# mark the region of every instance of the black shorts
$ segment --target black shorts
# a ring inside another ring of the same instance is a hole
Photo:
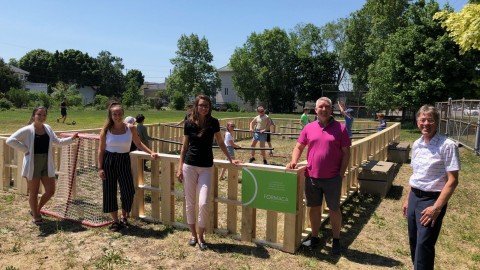
[[[306,176],[305,179],[305,191],[306,203],[308,207],[314,207],[322,205],[323,197],[325,194],[325,198],[328,208],[334,211],[338,211],[340,208],[340,199],[341,195],[342,177],[338,176],[331,178],[313,178]]]
[[[67,116],[67,109],[62,108],[61,111],[61,113],[62,117]]]
[[[272,134],[268,133],[267,132],[266,137],[267,135],[266,142],[271,142],[271,135]],[[268,132],[270,132],[270,130],[265,131]]]

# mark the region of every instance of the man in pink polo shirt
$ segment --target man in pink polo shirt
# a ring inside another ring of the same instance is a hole
[[[317,115],[317,120],[306,125],[302,131],[292,154],[291,162],[286,165],[286,169],[295,169],[305,147],[308,146],[307,155],[307,165],[305,181],[305,194],[307,205],[310,209],[309,214],[312,231],[311,238],[302,244],[314,248],[320,244],[320,240],[318,236],[321,220],[322,201],[324,196],[329,209],[333,238],[331,253],[338,256],[341,252],[341,247],[339,242],[342,219],[340,208],[340,202],[342,179],[348,165],[350,154],[350,148],[351,142],[346,127],[341,123],[335,120],[332,115],[333,110],[331,100],[326,97],[321,97],[316,101],[315,111]]]

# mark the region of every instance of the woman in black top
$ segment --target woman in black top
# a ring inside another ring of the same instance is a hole
[[[233,161],[230,156],[224,143],[220,130],[219,121],[211,116],[212,106],[210,98],[204,95],[198,95],[195,101],[194,107],[190,116],[184,125],[184,136],[177,175],[178,181],[184,183],[184,190],[186,202],[187,221],[192,235],[188,243],[189,245],[194,246],[198,243],[201,250],[205,250],[207,247],[203,236],[208,218],[207,199],[212,176],[213,158],[212,144],[214,137],[221,149],[231,163],[237,164],[239,161]],[[197,238],[195,211],[195,203],[197,189],[199,194],[199,213],[198,218],[199,230]]]

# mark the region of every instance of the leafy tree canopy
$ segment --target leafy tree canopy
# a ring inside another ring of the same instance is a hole
[[[10,67],[6,64],[2,58],[0,58],[0,93],[5,93],[11,89],[12,88],[20,88],[21,86],[21,82],[19,78],[11,71]]]
[[[103,95],[110,97],[121,97],[125,89],[124,76],[122,72],[124,66],[122,62],[122,58],[114,56],[108,51],[101,51],[97,57],[98,70],[101,75],[100,82],[97,93]]]
[[[52,73],[51,60],[52,62],[52,53],[42,49],[36,49],[29,52],[22,57],[19,61],[19,67],[29,72],[30,73],[28,79],[30,82],[43,83],[51,83],[56,81],[56,77]]]
[[[459,46],[462,54],[471,49],[480,50],[480,1],[477,1],[477,4],[467,4],[460,12],[454,13],[456,12],[442,11],[438,12],[434,15],[434,19],[440,20],[443,27],[446,28],[452,38]]]
[[[136,69],[129,69],[125,77],[125,80],[127,84],[132,80],[134,80],[137,86],[137,88],[140,88],[144,83],[144,76],[141,71],[140,71]]]

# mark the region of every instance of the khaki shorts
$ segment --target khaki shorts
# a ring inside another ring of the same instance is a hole
[[[39,178],[43,176],[48,176],[48,154],[44,153],[46,154],[34,154],[34,168],[33,177],[35,178]]]

